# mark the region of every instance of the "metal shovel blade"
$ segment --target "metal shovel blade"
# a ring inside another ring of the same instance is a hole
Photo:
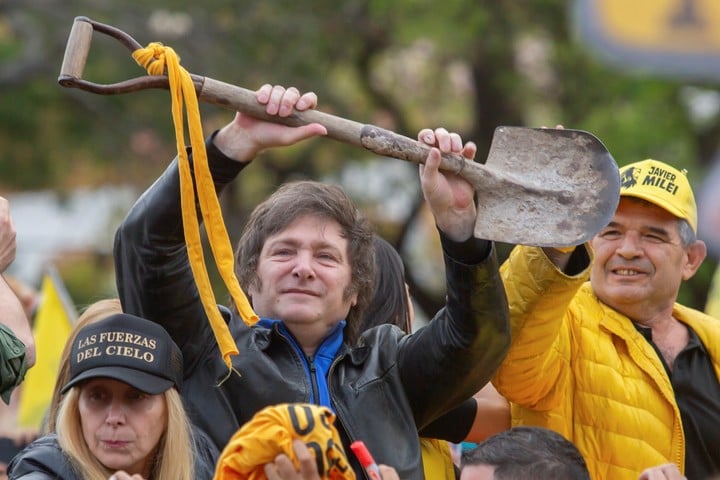
[[[593,135],[585,131],[565,129],[544,129],[502,126],[496,128],[486,164],[487,170],[496,173],[498,177],[491,181],[492,188],[477,188],[478,214],[474,232],[476,237],[509,243],[542,246],[571,246],[586,242],[608,224],[615,212],[619,201],[620,181],[617,164],[603,144]]]

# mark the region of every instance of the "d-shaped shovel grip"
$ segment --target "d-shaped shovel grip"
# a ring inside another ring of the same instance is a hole
[[[95,31],[105,34],[116,39],[132,52],[143,47],[136,40],[126,33],[114,27],[94,21],[84,16],[80,16],[75,19],[69,35],[58,81],[61,86],[72,88],[76,88],[102,95],[112,95],[133,92],[151,88],[168,89],[169,85],[167,77],[163,76],[143,76],[111,84],[104,84],[96,83],[83,79],[83,75]],[[192,78],[197,90],[202,83],[202,79],[193,75]]]
[[[424,163],[430,148],[417,141],[376,126],[363,124],[315,110],[294,113],[287,117],[269,116],[265,111],[265,107],[256,101],[255,92],[206,77],[190,74],[198,97],[202,101],[244,113],[260,119],[292,126],[298,126],[313,123],[322,124],[327,129],[329,137],[349,144],[365,148],[379,155],[388,156],[420,164]],[[128,93],[146,89],[169,89],[169,79],[165,76],[144,76],[109,84],[95,83],[82,78],[90,49],[94,32],[100,32],[116,39],[132,52],[143,47],[131,36],[120,29],[80,16],[75,18],[67,43],[58,81],[63,87],[77,88],[98,94],[109,95]],[[481,166],[459,155],[443,154],[442,169],[463,174],[472,184],[481,181],[478,177],[487,176],[487,172],[474,171]]]

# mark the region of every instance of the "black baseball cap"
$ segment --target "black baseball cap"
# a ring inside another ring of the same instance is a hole
[[[141,391],[150,394],[160,394],[174,386],[179,389],[183,375],[183,361],[181,351],[164,328],[156,323],[128,314],[115,314],[82,328],[73,342],[70,359],[70,380],[62,387],[61,394],[66,392],[72,387],[90,378],[105,377],[124,382]]]

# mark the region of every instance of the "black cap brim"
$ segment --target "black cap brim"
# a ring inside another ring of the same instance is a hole
[[[93,378],[97,378],[101,377],[114,379],[130,385],[138,390],[148,394],[154,395],[163,393],[175,385],[171,380],[170,380],[141,371],[129,368],[117,366],[108,366],[89,369],[79,374],[72,380],[62,387],[61,392],[63,395],[72,387],[82,382]]]

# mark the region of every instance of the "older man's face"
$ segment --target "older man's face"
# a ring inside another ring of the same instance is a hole
[[[677,297],[681,282],[691,277],[704,257],[704,253],[698,254],[697,246],[683,247],[680,237],[677,218],[661,208],[651,204],[623,197],[611,222],[591,242],[596,255],[591,275],[593,289],[600,300],[634,320],[643,323],[646,317],[652,317],[654,313],[671,309]]]

